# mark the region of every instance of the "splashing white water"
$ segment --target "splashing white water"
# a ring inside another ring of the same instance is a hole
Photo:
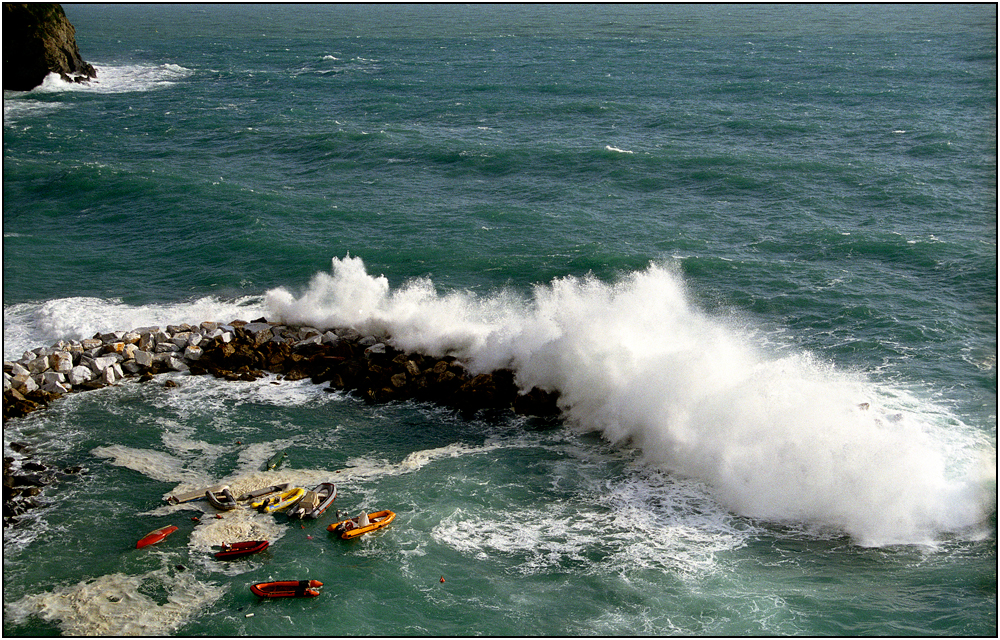
[[[57,73],[50,73],[34,91],[40,93],[76,92],[110,94],[114,93],[139,92],[169,87],[193,74],[193,70],[171,63],[159,65],[94,65],[97,72],[97,77],[86,82],[79,83],[63,81]]]
[[[72,108],[72,104],[44,102],[36,99],[41,94],[79,93],[92,94],[114,94],[134,92],[143,92],[168,88],[192,75],[194,71],[175,64],[168,63],[160,65],[131,65],[117,66],[94,64],[98,78],[78,83],[65,81],[56,73],[50,73],[37,88],[26,92],[4,92],[4,126],[20,126],[23,121],[31,122],[38,117],[59,109]]]
[[[930,419],[919,403],[901,406],[898,397],[856,375],[844,373],[805,354],[777,357],[764,353],[736,328],[703,313],[689,303],[682,280],[669,269],[655,265],[610,285],[593,278],[568,277],[537,288],[530,303],[506,292],[485,299],[462,293],[438,294],[430,280],[420,278],[392,292],[386,278],[368,275],[361,258],[334,259],[332,274],[318,273],[300,297],[282,288],[267,292],[267,317],[322,327],[350,326],[365,334],[384,334],[400,349],[438,355],[453,353],[474,372],[512,367],[521,386],[559,391],[566,418],[579,428],[598,431],[610,441],[639,447],[646,463],[706,482],[729,509],[746,516],[845,532],[864,545],[930,542],[941,534],[961,531],[981,523],[995,491],[994,452],[981,453],[974,432],[955,437],[955,427]]]
[[[165,327],[169,324],[197,324],[206,320],[230,321],[236,319],[250,320],[262,316],[264,310],[258,298],[248,297],[227,301],[212,297],[205,297],[183,303],[139,306],[124,304],[120,300],[85,297],[75,297],[50,300],[43,303],[21,303],[4,308],[4,360],[19,359],[24,351],[63,340],[90,338],[97,333],[127,330],[149,326]]]

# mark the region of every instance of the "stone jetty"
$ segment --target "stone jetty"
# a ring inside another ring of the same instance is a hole
[[[186,324],[137,328],[133,330],[98,334],[85,340],[61,341],[25,352],[19,360],[3,362],[3,420],[23,417],[70,393],[98,389],[131,379],[146,383],[159,374],[173,371],[196,375],[210,375],[232,381],[252,381],[270,373],[287,382],[308,379],[315,384],[326,384],[326,390],[347,392],[372,403],[412,400],[453,407],[467,417],[484,410],[539,416],[558,416],[557,395],[537,389],[522,391],[515,384],[513,372],[507,369],[473,375],[453,356],[432,357],[417,353],[406,353],[391,346],[391,336],[364,336],[349,327],[325,330],[304,326],[288,326],[261,318],[253,321],[204,322],[196,326]],[[4,526],[20,515],[42,486],[68,474],[81,472],[76,468],[46,475],[22,472],[25,468],[46,469],[37,463],[4,458]]]

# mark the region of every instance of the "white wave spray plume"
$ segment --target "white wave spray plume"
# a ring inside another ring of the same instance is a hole
[[[213,297],[205,297],[185,302],[154,305],[128,305],[119,300],[88,297],[61,298],[38,303],[21,303],[5,307],[3,313],[4,335],[4,359],[9,360],[19,359],[24,351],[41,346],[38,341],[51,344],[58,340],[80,340],[100,333],[154,326],[165,327],[170,324],[192,323],[196,325],[207,318],[225,321],[239,318],[252,319],[264,315],[259,296],[247,296],[234,300],[225,300]]]
[[[264,299],[269,318],[327,328],[347,325],[367,334],[385,334],[396,348],[434,355],[454,354],[475,373],[511,367],[520,386],[558,391],[567,422],[580,428],[599,431],[609,442],[637,447],[646,463],[707,483],[725,507],[746,517],[848,533],[859,544],[931,543],[942,534],[964,532],[982,525],[995,495],[995,452],[969,429],[956,437],[954,425],[941,426],[918,408],[893,406],[899,393],[887,393],[860,375],[841,372],[805,353],[775,357],[762,351],[737,329],[700,311],[689,302],[682,279],[667,268],[655,265],[610,284],[591,278],[566,277],[536,288],[531,302],[505,291],[486,299],[461,292],[439,295],[429,279],[417,279],[392,292],[386,278],[369,276],[360,258],[333,259],[332,274],[318,273],[300,297],[282,288],[269,291]]]

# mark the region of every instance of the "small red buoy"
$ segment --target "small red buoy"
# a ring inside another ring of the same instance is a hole
[[[191,520],[195,522],[199,522],[200,521],[198,517],[192,517]]]
[[[444,583],[445,581],[444,577],[442,575],[439,582]]]

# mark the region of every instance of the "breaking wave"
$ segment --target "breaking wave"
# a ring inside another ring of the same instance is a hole
[[[982,525],[995,495],[995,453],[984,436],[928,402],[870,382],[863,374],[842,371],[809,353],[770,354],[753,341],[752,332],[706,314],[690,303],[682,279],[670,268],[655,264],[608,284],[593,277],[565,277],[535,288],[530,300],[505,290],[487,298],[463,292],[439,293],[428,278],[417,279],[393,290],[384,276],[369,276],[361,258],[334,259],[331,273],[316,273],[306,290],[297,296],[282,287],[268,292],[264,300],[268,318],[323,327],[350,326],[365,334],[386,334],[395,347],[435,355],[454,354],[475,373],[511,367],[520,386],[559,391],[565,418],[577,428],[600,432],[609,442],[638,448],[646,464],[706,483],[721,503],[738,514],[771,522],[845,533],[864,546],[932,542],[944,534],[968,533]]]

